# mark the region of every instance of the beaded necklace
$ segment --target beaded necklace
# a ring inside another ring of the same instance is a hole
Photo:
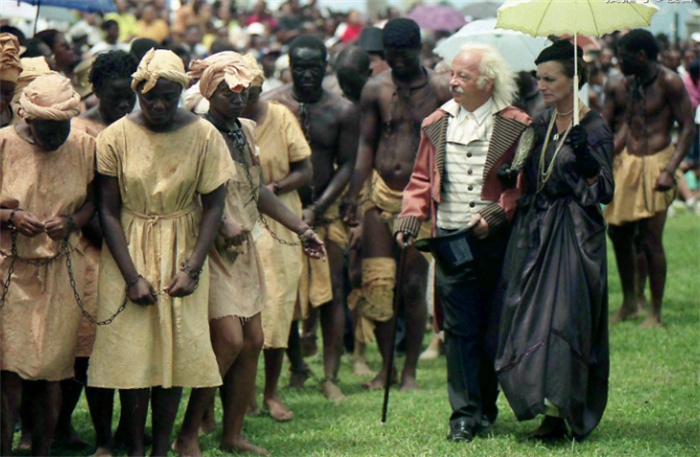
[[[540,193],[544,188],[547,182],[551,177],[556,159],[573,125],[573,120],[569,124],[561,139],[557,145],[555,140],[556,146],[550,162],[548,166],[545,166],[546,156],[546,152],[549,144],[549,140],[556,120],[557,114],[555,110],[552,114],[548,127],[540,158],[537,189],[536,193]]]

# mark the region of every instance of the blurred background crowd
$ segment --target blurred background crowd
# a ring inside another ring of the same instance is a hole
[[[266,79],[263,90],[267,91],[291,81],[285,45],[300,34],[315,34],[324,40],[330,54],[326,88],[340,92],[333,70],[334,56],[348,46],[358,45],[371,55],[373,75],[389,67],[383,59],[380,28],[391,18],[405,16],[414,19],[423,29],[423,64],[440,72],[448,72],[450,60],[459,48],[459,35],[489,34],[489,42],[506,39],[493,31],[496,12],[502,1],[415,2],[394,0],[366,1],[270,0],[200,0],[99,0],[91,3],[107,5],[105,11],[92,13],[64,9],[58,15],[55,8],[42,7],[43,12],[33,19],[34,9],[29,15],[18,14],[20,3],[16,0],[5,0],[0,3],[0,23],[3,31],[17,35],[24,50],[22,57],[44,57],[52,68],[70,77],[88,108],[97,102],[92,96],[88,76],[92,62],[99,53],[115,50],[131,51],[139,59],[152,47],[170,49],[180,56],[187,67],[189,61],[227,50],[253,54],[263,66]],[[697,3],[687,0],[660,2],[653,0],[662,10],[651,26],[660,46],[660,62],[683,77],[695,109],[700,103],[699,67],[700,13]],[[615,34],[600,39],[581,37],[579,44],[584,48],[590,81],[581,94],[591,107],[601,110],[605,100],[605,85],[610,80],[620,76],[614,50]],[[520,96],[517,105],[534,116],[541,105],[534,72],[533,58],[546,44],[546,40],[526,37],[529,54],[522,55],[523,67],[517,63],[518,55],[506,56],[518,74]],[[512,45],[505,41],[499,48],[504,55]],[[690,190],[686,194],[693,204],[698,193]]]

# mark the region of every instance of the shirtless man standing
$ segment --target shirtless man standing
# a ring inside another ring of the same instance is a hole
[[[385,71],[370,80],[363,89],[361,100],[362,122],[357,162],[350,186],[344,218],[350,223],[357,223],[357,209],[360,192],[369,175],[373,172],[369,199],[363,219],[363,232],[373,236],[363,236],[362,297],[358,303],[358,313],[376,324],[375,332],[384,364],[378,375],[364,386],[373,389],[383,388],[388,369],[386,365],[391,349],[391,325],[393,293],[396,274],[395,256],[397,249],[392,234],[393,221],[400,211],[403,191],[410,179],[421,136],[421,121],[451,98],[448,79],[421,66],[420,56],[421,48],[420,29],[413,20],[402,18],[389,20],[383,30],[384,49],[391,71]],[[406,360],[401,379],[401,390],[416,389],[416,368],[426,324],[426,305],[425,300],[428,263],[416,249],[412,247],[406,250],[406,263],[412,267],[404,272],[403,287],[400,291],[406,324],[407,340]],[[423,236],[430,236],[428,227]]]
[[[614,320],[618,321],[637,316],[643,301],[643,286],[648,268],[651,297],[651,311],[640,327],[662,326],[661,311],[666,275],[666,260],[662,242],[663,230],[668,208],[674,197],[676,187],[675,172],[692,145],[695,132],[691,102],[681,79],[677,74],[657,63],[658,48],[653,36],[647,31],[636,28],[618,41],[618,57],[621,69],[626,78],[614,86],[608,85],[604,114],[610,126],[620,126],[615,136],[615,156],[614,163],[615,193],[613,202],[605,208],[605,217],[609,224],[609,234],[615,250],[623,291],[623,302]],[[681,133],[675,146],[671,143],[671,132],[675,121]],[[622,114],[625,119],[621,122],[615,117]]]
[[[359,134],[359,112],[351,102],[340,96],[326,91],[322,86],[327,60],[327,49],[319,38],[309,35],[303,35],[293,40],[289,48],[290,65],[293,82],[263,95],[262,100],[279,102],[289,108],[299,121],[312,151],[313,178],[311,186],[299,190],[303,206],[303,218],[306,223],[317,228],[318,234],[324,236],[328,254],[328,264],[316,259],[308,261],[308,293],[301,297],[320,310],[324,350],[324,379],[321,392],[328,398],[339,402],[344,398],[338,386],[338,373],[343,345],[344,316],[343,303],[343,259],[347,241],[347,233],[342,224],[339,213],[339,197],[348,184],[353,170]]]

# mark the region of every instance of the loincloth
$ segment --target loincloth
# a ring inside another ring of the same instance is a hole
[[[389,188],[379,174],[375,170],[373,174],[369,200],[365,206],[365,211],[375,208],[379,211],[379,216],[387,225],[391,233],[393,233],[394,222],[400,213],[402,208],[402,203],[403,191],[397,191]],[[431,225],[430,221],[425,221],[421,223],[418,239],[427,238],[431,237]],[[433,257],[428,253],[421,253],[429,263]]]
[[[362,294],[354,300],[353,306],[359,316],[371,321],[384,322],[388,321],[393,316],[393,297],[396,280],[396,261],[389,257],[363,258],[362,265]],[[359,335],[366,339],[367,329],[361,328]],[[367,323],[363,322],[361,327],[367,327]]]
[[[330,267],[328,261],[305,257],[302,261],[302,269],[297,306],[294,315],[294,320],[306,319],[309,305],[316,308],[332,300],[332,285]],[[327,244],[332,242],[346,252],[349,244],[350,228],[341,220],[340,207],[343,196],[341,195],[324,213],[321,220],[316,222],[314,228],[319,237]]]
[[[665,212],[677,195],[677,187],[662,192],[654,190],[658,178],[668,163],[675,150],[672,144],[660,151],[650,156],[637,156],[628,153],[626,148],[613,159],[613,171],[615,188],[613,201],[605,207],[604,212],[605,219],[609,224],[618,225],[652,217],[659,212]]]

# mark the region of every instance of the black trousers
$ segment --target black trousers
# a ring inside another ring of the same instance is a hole
[[[474,428],[483,418],[491,422],[495,421],[498,412],[496,404],[498,393],[497,380],[494,369],[494,361],[497,339],[499,313],[494,301],[507,241],[507,233],[480,240],[470,236],[469,243],[474,257],[473,261],[458,269],[450,269],[438,264],[436,271],[436,284],[440,301],[444,311],[444,326],[448,381],[448,396],[453,411],[450,420],[451,425],[466,420]],[[438,228],[438,236],[452,233]]]

